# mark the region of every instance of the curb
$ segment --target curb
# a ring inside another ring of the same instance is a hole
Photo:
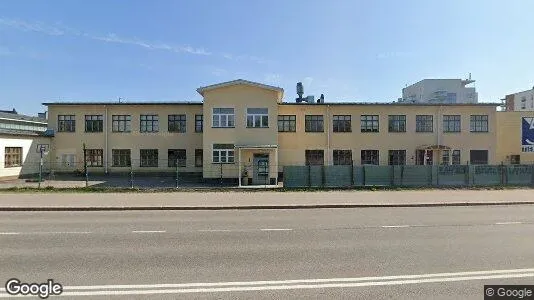
[[[534,201],[526,202],[507,202],[487,203],[477,202],[473,203],[467,202],[443,203],[429,203],[407,204],[321,204],[299,205],[258,205],[236,206],[125,206],[91,207],[67,207],[63,206],[51,207],[0,207],[0,211],[162,211],[166,210],[183,211],[206,210],[251,210],[266,209],[270,210],[291,209],[310,209],[355,208],[390,208],[445,207],[489,206],[531,205],[534,205]]]

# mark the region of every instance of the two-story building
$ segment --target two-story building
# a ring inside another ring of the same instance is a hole
[[[534,114],[496,112],[497,103],[323,103],[301,103],[283,101],[284,89],[242,79],[198,88],[198,92],[203,98],[203,102],[147,102],[137,103],[119,102],[61,102],[47,103],[49,115],[49,128],[56,132],[51,147],[51,158],[65,170],[80,169],[84,158],[92,172],[127,172],[134,169],[138,172],[168,172],[201,173],[204,178],[211,179],[248,177],[248,183],[275,184],[285,165],[326,165],[361,164],[384,165],[415,164],[473,164],[534,163],[534,154],[522,145],[522,121]]]

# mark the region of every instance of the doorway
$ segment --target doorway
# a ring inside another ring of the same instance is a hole
[[[264,185],[269,184],[269,154],[253,154],[253,180],[252,184],[257,185]]]

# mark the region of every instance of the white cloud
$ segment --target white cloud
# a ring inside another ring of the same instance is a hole
[[[43,33],[48,35],[59,36],[66,34],[64,31],[58,28],[46,25],[42,23],[38,22],[34,23],[30,23],[18,20],[0,18],[0,25],[12,27],[23,31],[27,31]]]

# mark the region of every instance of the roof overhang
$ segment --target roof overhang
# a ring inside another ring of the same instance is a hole
[[[234,147],[237,149],[273,149],[278,148],[278,145],[235,145]]]
[[[217,89],[226,87],[244,85],[273,91],[278,93],[279,100],[282,98],[284,90],[282,88],[251,81],[240,79],[220,83],[197,88],[198,93],[203,96],[205,92]]]

